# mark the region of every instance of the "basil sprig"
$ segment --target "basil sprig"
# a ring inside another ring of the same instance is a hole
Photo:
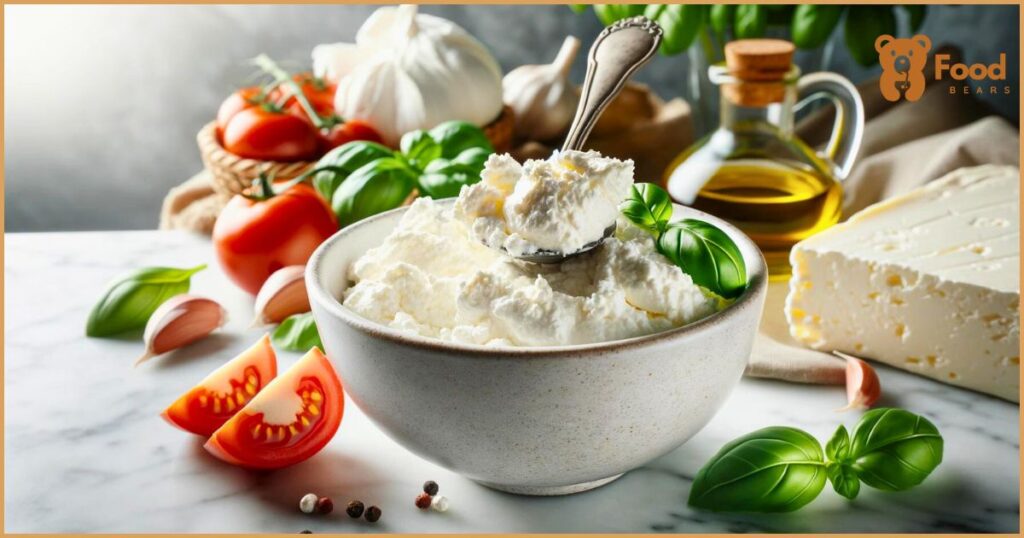
[[[90,313],[86,326],[86,335],[90,337],[103,337],[116,335],[130,330],[143,328],[154,311],[164,302],[172,297],[189,291],[191,276],[206,268],[205,264],[190,268],[152,267],[139,269],[123,276],[111,283],[101,299],[96,304]]]
[[[317,191],[328,200],[342,227],[366,217],[400,206],[414,190],[433,198],[444,198],[457,196],[462,186],[478,182],[486,159],[495,151],[483,131],[469,122],[451,121],[439,125],[429,131],[419,130],[407,133],[401,138],[399,151],[395,151],[375,142],[353,141],[336,148],[324,155],[313,169],[312,182]]]
[[[312,313],[308,312],[293,315],[285,319],[276,327],[271,336],[272,343],[283,350],[305,352],[314,347],[323,347]]]
[[[620,212],[629,220],[655,237],[657,250],[689,274],[695,283],[725,298],[737,298],[746,288],[747,278],[744,260],[738,247],[726,233],[709,223],[694,219],[671,221],[673,206],[667,193],[658,186],[648,183],[633,184],[629,198],[620,204]]]
[[[727,444],[697,473],[689,497],[689,504],[697,508],[730,512],[788,512],[800,508],[815,499],[824,487],[827,478],[837,493],[852,500],[859,494],[861,482],[876,489],[899,491],[918,485],[942,462],[943,440],[936,427],[925,418],[905,410],[892,408],[880,408],[864,413],[851,436],[841,424],[824,449],[811,435],[799,429],[787,427],[769,427],[750,433]]]

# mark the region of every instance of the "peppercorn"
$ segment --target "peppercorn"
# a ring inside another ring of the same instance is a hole
[[[303,513],[310,514],[314,512],[318,500],[318,496],[313,493],[308,493],[300,499],[299,506],[300,509]]]
[[[333,510],[333,501],[328,497],[320,497],[317,501],[315,507],[316,513],[324,515],[331,513]]]
[[[353,500],[348,504],[346,508],[346,512],[351,518],[356,519],[362,516],[364,512],[364,505],[361,501],[357,500]]]
[[[366,510],[364,516],[367,521],[372,523],[378,521],[383,513],[380,508],[374,505],[370,505]]]
[[[438,512],[446,512],[449,508],[449,502],[447,498],[443,495],[439,495],[432,498],[430,507],[434,510]]]
[[[432,499],[432,496],[427,493],[421,493],[416,497],[415,502],[415,506],[421,510],[425,510],[430,508]]]
[[[427,494],[431,496],[437,495],[439,488],[438,484],[434,481],[431,480],[424,483],[423,486],[423,491]]]
[[[300,534],[312,534],[312,531],[306,529],[301,531],[300,530]]]

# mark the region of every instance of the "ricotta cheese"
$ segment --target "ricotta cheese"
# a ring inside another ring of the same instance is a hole
[[[606,229],[616,221],[619,203],[628,197],[633,180],[633,161],[602,157],[598,152],[565,151],[556,153],[546,160],[529,160],[521,165],[509,155],[491,155],[485,165],[480,182],[465,188],[455,206],[455,215],[468,225],[477,239],[494,248],[503,248],[513,256],[532,254],[542,250],[572,253],[602,238]]]
[[[961,169],[908,194],[873,205],[842,223],[797,244],[790,254],[793,272],[785,310],[793,337],[813,348],[840,351],[874,359],[932,378],[1019,402],[1019,313],[1020,291],[1019,206],[1020,172],[1017,168],[990,165]]]
[[[424,197],[415,201],[383,244],[368,251],[351,267],[343,304],[363,317],[401,331],[455,342],[496,346],[550,346],[601,342],[655,333],[690,323],[714,313],[719,307],[718,299],[706,293],[685,273],[656,251],[652,237],[623,219],[618,221],[616,235],[591,251],[558,264],[545,265],[522,263],[482,244],[473,235],[467,222],[454,216],[455,210]],[[465,187],[456,205],[465,208],[469,203],[495,211],[502,206],[486,190]],[[515,168],[510,160],[495,157],[488,165],[492,172],[501,167]],[[500,185],[500,178],[491,178],[490,185]]]

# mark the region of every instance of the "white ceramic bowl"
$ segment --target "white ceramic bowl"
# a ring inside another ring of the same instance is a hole
[[[326,351],[340,375],[347,393],[368,417],[396,441],[418,455],[490,487],[519,494],[554,495],[583,491],[603,484],[682,445],[711,419],[740,379],[750,353],[765,298],[767,275],[764,259],[752,241],[733,226],[709,215],[676,205],[675,215],[707,220],[726,231],[743,251],[750,286],[732,306],[696,323],[662,333],[613,342],[557,347],[499,349],[457,344],[405,334],[363,318],[338,302],[347,284],[346,269],[369,248],[379,245],[396,225],[405,208],[382,213],[341,230],[318,248],[307,264],[306,282],[313,313]]]

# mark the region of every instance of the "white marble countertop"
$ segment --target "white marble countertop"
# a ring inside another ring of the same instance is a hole
[[[684,446],[609,485],[587,493],[557,498],[529,498],[494,492],[412,455],[378,431],[350,401],[339,433],[323,452],[296,467],[258,474],[223,464],[204,453],[199,439],[168,426],[157,415],[169,402],[262,334],[248,329],[252,299],[228,283],[213,262],[208,238],[188,234],[150,231],[5,235],[5,528],[6,532],[334,532],[934,532],[1017,532],[1019,527],[1019,406],[880,366],[884,403],[927,415],[945,436],[945,460],[925,484],[910,492],[887,493],[865,488],[853,503],[838,497],[828,485],[816,501],[796,513],[781,515],[725,515],[695,511],[685,505],[692,478],[699,467],[727,441],[765,425],[789,425],[804,428],[824,442],[841,421],[851,428],[858,414],[833,412],[846,401],[843,389],[744,379],[713,422]],[[193,291],[216,298],[231,312],[231,323],[215,336],[135,369],[130,366],[143,348],[138,340],[84,338],[84,326],[89,310],[111,278],[129,269],[150,265],[191,266],[206,262],[212,267],[193,278]],[[305,516],[297,510],[298,497],[309,491],[331,496],[338,507],[355,498],[381,506],[384,517],[375,525],[350,520],[340,508],[328,517]],[[453,507],[448,513],[419,512],[412,502],[424,480],[436,480]],[[297,359],[296,354],[280,353],[281,369]]]

